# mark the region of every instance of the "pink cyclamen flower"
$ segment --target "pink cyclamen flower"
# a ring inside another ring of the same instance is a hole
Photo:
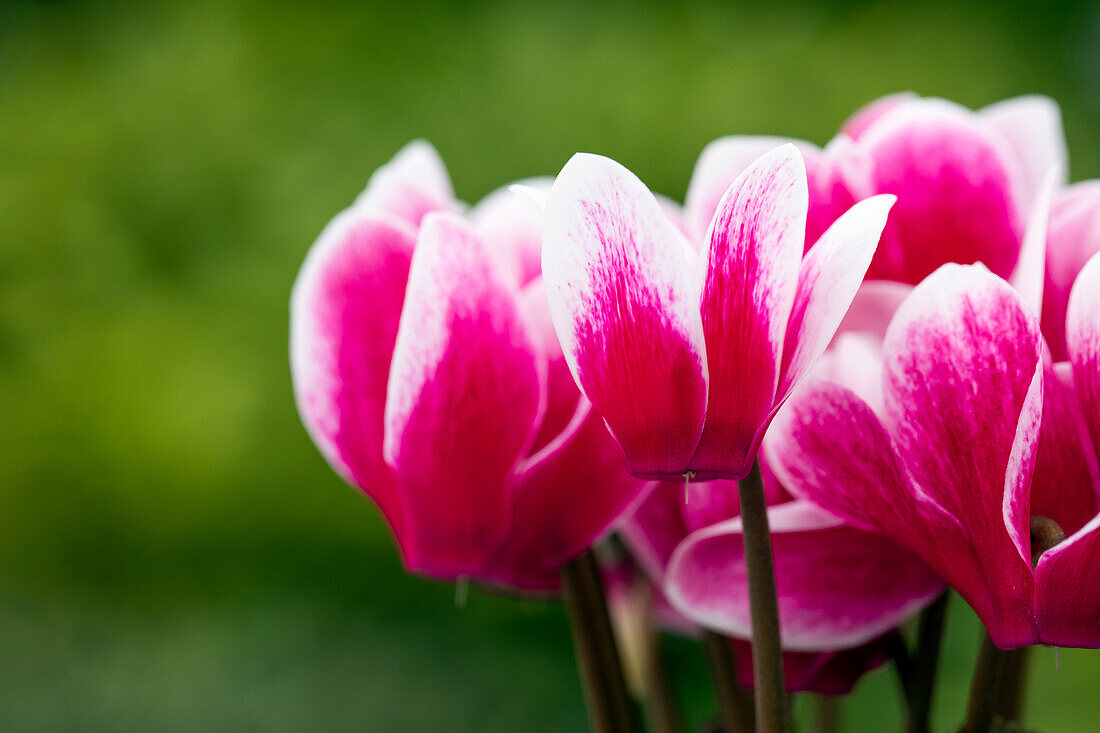
[[[1100,647],[1100,527],[1096,455],[1099,420],[1096,397],[1100,383],[1100,257],[1082,271],[1070,303],[1067,333],[1072,368],[1047,361],[1037,318],[1010,285],[980,266],[946,265],[914,289],[893,318],[883,344],[884,366],[881,403],[877,406],[839,384],[816,380],[806,384],[776,420],[765,448],[786,487],[853,524],[883,532],[909,548],[943,576],[974,608],[998,646],[1009,648],[1035,644]],[[1055,521],[1070,538],[1048,550],[1033,544],[1032,527],[1042,529],[1043,517]],[[1042,552],[1033,568],[1033,552]]]
[[[636,476],[669,479],[692,471],[700,478],[742,478],[748,473],[767,425],[792,388],[829,343],[870,261],[894,197],[878,197],[856,204],[823,235],[819,243],[803,258],[808,200],[807,177],[801,153],[786,144],[762,156],[728,187],[715,213],[699,255],[671,222],[647,187],[623,166],[600,156],[577,154],[562,170],[547,197],[543,270],[553,319],[570,371],[624,450],[630,471]]]
[[[540,215],[528,202],[507,191],[493,193],[462,218],[441,161],[429,144],[412,143],[374,175],[360,199],[328,225],[311,250],[295,283],[291,304],[291,366],[297,404],[305,426],[323,455],[340,475],[369,495],[384,513],[408,570],[440,579],[467,577],[520,589],[551,590],[558,586],[557,572],[564,563],[590,546],[632,502],[643,486],[622,469],[620,451],[574,386],[551,326],[544,291],[537,273]]]
[[[1055,170],[1055,181],[1065,181],[1066,157],[1059,107],[1047,97],[1030,96],[1007,100],[975,112],[941,99],[922,99],[912,94],[898,94],[875,101],[852,116],[835,139],[822,150],[805,141],[793,141],[805,154],[810,181],[810,205],[806,243],[808,247],[853,201],[886,192],[898,197],[867,277],[916,284],[942,264],[982,262],[1007,279],[1020,265],[1027,229],[1047,217],[1038,208],[1045,179]],[[723,191],[756,155],[782,139],[732,135],[713,142],[702,152],[688,187],[685,221],[696,231],[705,228]]]

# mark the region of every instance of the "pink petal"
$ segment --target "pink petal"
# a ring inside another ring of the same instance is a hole
[[[897,309],[912,290],[912,286],[904,283],[882,280],[867,280],[861,284],[851,305],[837,330],[838,333],[852,332],[861,333],[873,338],[880,342],[884,336],[888,325]]]
[[[445,167],[438,153],[431,144],[423,140],[415,140],[403,147],[391,160],[376,171],[371,177],[366,188],[356,201],[354,207],[395,217],[415,226],[419,225],[424,215],[432,211],[453,209],[455,205],[453,189]]]
[[[581,395],[569,370],[553,327],[549,307],[543,282],[539,277],[524,288],[519,299],[520,306],[537,344],[546,355],[548,360],[547,381],[547,404],[538,432],[530,450],[535,453],[545,448],[566,429],[580,408]]]
[[[1042,555],[1036,568],[1036,603],[1042,643],[1055,646],[1090,648],[1100,648],[1100,540],[1100,515],[1074,535]]]
[[[1039,187],[1032,206],[1018,261],[1009,281],[1020,294],[1023,301],[1033,313],[1041,314],[1042,310],[1048,224],[1056,182],[1055,170],[1050,168],[1046,177]]]
[[[899,196],[868,277],[917,283],[945,262],[984,262],[994,273],[1007,277],[1017,260],[1023,228],[1022,212],[1018,210],[1015,163],[1000,137],[984,128],[976,117],[961,108],[942,102],[927,101],[905,105],[873,125],[861,141],[874,163],[871,182],[874,193],[891,193]]]
[[[979,266],[946,265],[918,286],[896,314],[884,341],[886,407],[899,453],[921,489],[963,524],[977,553],[993,591],[994,613],[1005,639],[1027,638],[1032,578],[1029,533],[1029,500],[1042,412],[1042,343],[1037,321],[1008,284]]]
[[[942,592],[944,583],[937,574],[901,546],[881,534],[850,527],[806,501],[796,501],[769,509],[781,625],[784,648],[795,651],[815,651],[840,649],[859,645],[893,628]],[[697,624],[743,638],[752,635],[741,523],[739,518],[693,533],[678,547],[670,563],[665,588],[674,606]]]
[[[986,107],[978,113],[986,124],[1003,136],[1016,159],[1022,175],[1024,202],[1035,202],[1050,166],[1057,168],[1056,184],[1060,186],[1066,184],[1068,171],[1068,157],[1060,110],[1056,102],[1048,97],[1040,95],[1027,95],[1001,101]]]
[[[885,96],[871,102],[857,110],[842,126],[841,131],[854,140],[859,140],[869,128],[887,114],[899,108],[905,104],[920,99],[914,92],[901,92]]]
[[[1068,354],[1065,339],[1065,324],[1069,295],[1075,280],[1086,262],[1100,250],[1100,181],[1088,181],[1073,185],[1058,193],[1053,205],[1049,225],[1046,249],[1046,279],[1043,294],[1042,328],[1055,360],[1064,360]]]
[[[291,298],[291,368],[296,400],[303,423],[323,456],[345,479],[361,488],[379,504],[406,556],[415,552],[414,539],[405,531],[403,506],[391,474],[382,457],[383,415],[390,364],[414,245],[414,234],[404,223],[392,223],[352,211],[341,214],[329,224],[313,246],[297,278]]]
[[[813,377],[829,381],[849,389],[869,406],[878,416],[885,413],[883,390],[883,371],[881,347],[881,339],[876,339],[861,332],[838,333],[830,348],[815,365],[811,373]]]
[[[959,522],[912,484],[894,449],[889,434],[871,408],[851,391],[830,382],[813,379],[798,389],[773,423],[764,445],[764,453],[782,483],[791,493],[810,500],[856,527],[884,533],[921,558],[962,594],[988,624],[992,620],[989,588],[973,547]]]
[[[807,201],[806,175],[801,155],[793,145],[785,145],[758,159],[730,188],[720,204],[711,227],[703,277],[701,310],[710,378],[706,422],[690,467],[702,478],[740,478],[748,474],[760,437],[774,405],[785,332],[796,294],[803,247]]]
[[[416,570],[435,576],[476,575],[507,531],[512,513],[509,484],[515,465],[531,443],[542,410],[546,362],[533,340],[516,302],[516,292],[508,277],[497,269],[486,244],[456,215],[435,213],[424,219],[410,271],[406,300],[397,336],[386,397],[384,455],[401,482],[411,524],[415,525],[420,553]]]
[[[685,527],[691,532],[737,517],[740,513],[740,502],[737,482],[729,480],[693,481],[687,486],[686,495],[677,507],[683,516]],[[685,488],[682,482],[679,487],[681,494],[685,493]],[[672,484],[668,484],[671,490],[675,490]]]
[[[1096,457],[1100,458],[1100,254],[1096,254],[1085,265],[1077,279],[1069,298],[1067,321],[1067,343],[1076,386]]]
[[[782,377],[778,393],[780,400],[784,399],[830,342],[854,298],[873,257],[890,209],[895,200],[893,196],[877,196],[856,204],[830,227],[805,257],[799,275],[798,286],[785,338]]]
[[[562,169],[547,199],[542,268],[553,320],[571,373],[624,449],[629,468],[636,476],[667,477],[683,473],[700,434],[707,400],[707,375],[704,339],[697,305],[698,297],[681,239],[648,189],[628,170],[608,158],[578,153]]]
[[[641,500],[646,483],[631,476],[626,470],[621,451],[600,418],[587,405],[577,416],[575,428],[568,431],[553,451],[546,451],[521,467],[514,484],[512,532],[494,560],[500,571],[540,569],[556,574],[566,562],[589,548]]]
[[[517,283],[525,284],[541,275],[542,211],[525,195],[516,191],[510,185],[493,191],[474,206],[469,213],[471,223],[484,242],[500,257],[507,261],[516,274]],[[513,184],[546,194],[554,181],[549,178],[531,178]]]
[[[1073,384],[1073,376],[1069,363],[1045,365],[1042,426],[1031,492],[1031,516],[1041,516],[1053,519],[1068,536],[1077,531],[1099,511],[1097,472],[1079,399]]]
[[[728,136],[712,141],[702,151],[694,167],[685,198],[684,215],[684,228],[689,237],[695,242],[705,242],[711,222],[723,197],[734,182],[745,170],[764,154],[786,143],[800,143],[790,138],[766,136]]]

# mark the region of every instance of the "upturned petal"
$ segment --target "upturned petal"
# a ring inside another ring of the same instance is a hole
[[[533,439],[543,407],[546,361],[534,342],[519,308],[514,283],[496,267],[487,247],[459,216],[436,213],[424,218],[409,274],[406,299],[396,340],[387,391],[384,455],[401,483],[411,523],[416,527],[419,555],[415,570],[439,577],[476,574],[507,531],[512,512],[509,483],[514,469]]]
[[[658,584],[662,584],[666,566],[676,546],[688,535],[689,530],[684,521],[680,508],[684,500],[682,486],[665,483],[655,483],[648,490],[644,498],[622,524],[619,531],[630,552],[646,574]]]
[[[808,194],[803,160],[795,146],[787,144],[763,156],[734,182],[718,207],[709,234],[709,247],[703,254],[701,309],[710,378],[706,422],[690,466],[702,478],[740,478],[747,474],[755,455],[761,429],[771,415],[779,382],[785,332],[797,290],[803,247]]]
[[[1086,181],[1069,187],[1059,192],[1054,200],[1049,223],[1046,247],[1046,277],[1043,294],[1042,327],[1054,359],[1061,360],[1068,358],[1065,327],[1069,295],[1076,279],[1087,261],[1100,250],[1100,181]]]
[[[418,226],[425,215],[432,211],[453,209],[455,205],[453,189],[445,167],[436,149],[425,140],[416,140],[407,144],[388,162],[373,173],[364,191],[355,202],[355,207],[371,212],[385,214]]]
[[[554,325],[573,376],[623,448],[631,472],[638,476],[666,477],[684,473],[701,431],[707,402],[706,350],[698,308],[698,297],[681,238],[645,185],[621,165],[597,155],[577,154],[564,166],[547,198],[543,256],[543,272]]]
[[[403,502],[382,456],[383,418],[390,363],[402,308],[415,235],[407,225],[349,210],[330,222],[313,246],[300,271],[291,298],[290,355],[295,398],[304,425],[323,456],[341,476],[362,489],[378,503],[406,556],[415,553],[414,540],[405,530]]]
[[[852,114],[842,126],[840,131],[854,140],[859,140],[868,129],[888,113],[893,111],[910,102],[918,101],[920,97],[913,92],[905,91],[884,96],[865,105]]]
[[[890,209],[896,199],[892,196],[877,196],[858,203],[836,221],[806,255],[800,270],[797,290],[784,342],[784,356],[778,397],[781,402],[829,344],[853,300],[873,257]]]
[[[768,509],[784,650],[798,651],[836,650],[851,647],[868,641],[893,628],[942,592],[943,580],[907,550],[880,533],[852,528],[806,501],[795,501]],[[665,587],[672,604],[693,622],[744,639],[752,634],[741,520],[737,518],[693,533],[678,547],[669,566]]]
[[[1100,253],[1092,257],[1082,270],[1076,281],[1069,299],[1067,319],[1067,344],[1075,382],[1086,424],[1092,439],[1094,455],[1100,460]]]
[[[984,127],[978,118],[964,109],[936,99],[904,104],[869,127],[861,142],[873,162],[871,184],[873,193],[891,193],[899,196],[868,277],[918,283],[945,262],[983,262],[996,274],[1007,277],[1017,261],[1024,225],[1016,164],[1001,137]]]
[[[1066,184],[1068,172],[1068,156],[1060,109],[1055,101],[1043,95],[1026,95],[1001,101],[988,106],[978,112],[985,123],[1004,138],[1016,159],[1022,176],[1024,202],[1028,205],[1036,199],[1050,166],[1057,168],[1056,183],[1062,185]]]
[[[524,285],[541,275],[542,211],[529,196],[516,190],[512,186],[523,186],[525,191],[534,191],[544,194],[550,190],[553,180],[549,178],[529,178],[493,191],[475,205],[469,212],[469,218],[473,227],[494,253],[508,262],[509,268],[514,270],[517,282]]]
[[[1036,608],[1042,642],[1047,645],[1086,648],[1100,648],[1100,516],[1097,516],[1075,534],[1042,555],[1036,567]]]
[[[884,341],[885,399],[893,438],[903,460],[921,490],[961,522],[975,547],[993,596],[995,622],[990,631],[998,645],[1029,643],[1033,633],[1029,610],[1032,581],[1029,532],[1031,483],[1040,431],[1042,404],[1042,343],[1037,320],[1009,285],[980,266],[946,265],[917,286],[893,319]]]

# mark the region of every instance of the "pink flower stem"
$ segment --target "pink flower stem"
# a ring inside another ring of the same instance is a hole
[[[727,733],[748,733],[754,729],[754,704],[752,696],[739,685],[733,648],[729,638],[714,631],[703,630],[702,640],[706,651],[716,694],[719,701],[723,730]]]
[[[635,733],[638,729],[634,707],[626,686],[622,665],[614,638],[602,581],[593,552],[589,550],[565,565],[561,572],[563,597],[570,620],[577,662],[584,686],[591,728],[596,733]]]
[[[765,497],[758,459],[753,464],[749,474],[738,483],[750,603],[756,720],[756,733],[790,733],[789,701],[785,686],[773,558]]]

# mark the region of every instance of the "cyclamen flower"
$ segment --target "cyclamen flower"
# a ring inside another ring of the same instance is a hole
[[[630,471],[638,477],[669,479],[691,472],[698,478],[743,478],[748,473],[767,425],[790,391],[829,343],[869,264],[894,197],[883,195],[855,205],[824,234],[818,244],[803,258],[808,198],[806,171],[800,152],[789,144],[764,155],[729,186],[716,211],[699,255],[669,220],[645,185],[621,165],[600,156],[577,154],[564,167],[547,197],[543,271],[555,327],[572,374],[623,448]]]
[[[807,382],[776,420],[765,449],[786,487],[851,523],[885,533],[913,551],[937,571],[975,608],[997,646],[1011,648],[1038,643],[1100,648],[1100,524],[1096,459],[1100,439],[1100,257],[1084,268],[1070,299],[1067,335],[1072,367],[1046,362],[1038,319],[1010,286],[981,266],[944,266],[916,288],[894,316],[884,342],[883,402],[877,408],[844,386],[821,380]],[[1051,520],[1069,537],[1049,549]]]
[[[805,155],[810,183],[810,204],[806,242],[811,247],[823,231],[854,201],[885,192],[898,197],[867,277],[916,284],[942,264],[981,262],[1006,280],[1024,266],[1022,252],[1028,227],[1045,223],[1046,213],[1041,201],[1043,184],[1053,169],[1056,182],[1066,180],[1066,152],[1059,111],[1053,100],[1035,95],[1003,101],[976,113],[948,101],[901,94],[880,99],[857,112],[823,150],[805,141],[793,141]],[[785,140],[780,138],[733,136],[714,141],[702,152],[688,187],[685,218],[692,232],[698,236],[707,225],[724,190],[756,156]]]
[[[1071,185],[1059,191],[1054,199],[1047,228],[1045,282],[1043,287],[1042,330],[1055,360],[1065,360],[1068,355],[1065,330],[1068,303],[1071,288],[1086,262],[1100,250],[1100,180],[1091,180]]]
[[[299,413],[319,450],[339,474],[370,496],[384,513],[408,570],[440,579],[472,578],[525,590],[554,590],[561,565],[588,548],[633,501],[643,486],[623,470],[620,451],[573,384],[557,344],[537,268],[541,221],[536,209],[507,190],[492,194],[463,218],[438,155],[427,143],[413,143],[374,175],[361,199],[327,226],[308,255],[294,288],[291,305],[291,366]]]

